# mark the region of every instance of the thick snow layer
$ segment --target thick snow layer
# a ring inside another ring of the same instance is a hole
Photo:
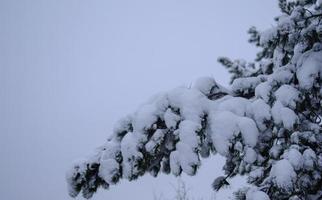
[[[207,121],[210,127],[209,132],[215,148],[220,154],[225,155],[233,139],[240,134],[243,144],[250,148],[246,151],[245,160],[248,164],[256,161],[256,152],[251,148],[256,145],[259,133],[256,124],[260,127],[264,128],[264,121],[270,118],[269,109],[265,109],[267,104],[262,100],[251,102],[244,98],[228,96],[217,101],[210,101],[204,93],[208,93],[212,90],[220,88],[211,78],[204,78],[197,81],[193,89],[183,88],[178,88],[159,95],[142,106],[132,115],[123,119],[114,129],[116,136],[119,132],[121,136],[125,130],[126,134],[119,139],[121,142],[119,147],[111,150],[106,149],[101,159],[102,166],[101,167],[102,171],[99,175],[109,183],[113,181],[114,176],[116,176],[120,166],[115,160],[116,152],[120,151],[123,157],[122,168],[124,177],[129,179],[138,173],[138,163],[143,158],[143,154],[139,150],[143,145],[147,153],[154,154],[157,148],[164,139],[165,134],[165,130],[157,129],[153,134],[151,138],[148,138],[146,131],[156,128],[158,119],[163,119],[167,128],[175,130],[174,135],[179,141],[175,146],[175,151],[171,152],[170,157],[170,166],[173,174],[178,175],[183,171],[188,174],[193,175],[196,169],[200,164],[198,152],[201,143],[201,139],[198,133],[202,128],[201,124],[204,116],[209,115]],[[245,117],[247,112],[255,121],[251,118]],[[259,106],[264,112],[258,112]]]
[[[300,88],[308,90],[312,88],[316,79],[319,77],[320,81],[322,80],[322,51],[315,52],[313,51],[309,51],[305,53],[304,53],[302,57],[299,60],[297,66],[297,78],[299,82]]]
[[[241,117],[236,115],[231,112],[227,111],[222,112],[218,113],[211,116],[211,121],[212,121],[211,125],[212,137],[213,143],[217,151],[222,155],[227,155],[229,147],[231,146],[231,141],[235,136],[236,138],[240,132],[244,143],[244,144],[250,147],[254,147],[256,145],[259,133],[255,123],[252,119],[245,117]]]
[[[246,200],[270,200],[269,196],[265,193],[255,188],[252,188],[248,190],[246,194]]]
[[[172,174],[175,174],[173,175],[178,176],[180,174],[181,170],[180,164],[179,153],[178,151],[173,151],[172,153],[171,151],[170,158],[170,167]]]
[[[228,149],[230,145],[230,141],[229,141],[233,136],[237,136],[239,132],[238,121],[238,116],[232,113],[233,112],[224,111],[219,114],[215,114],[214,116],[211,116],[211,122],[212,120],[211,126],[212,136],[212,140],[217,152],[218,152],[222,155],[226,155],[228,153]]]
[[[112,139],[114,138],[119,140],[119,141],[123,138],[116,136],[119,134],[125,131],[125,130],[129,131],[132,121],[132,115],[127,115],[129,116],[124,117],[117,121],[117,124],[116,122],[113,129],[113,133],[112,136],[108,139]]]
[[[271,110],[272,116],[274,120],[275,124],[281,124],[282,122],[281,114],[281,110],[283,107],[282,103],[279,101],[275,101]]]
[[[290,70],[287,65],[283,67],[277,68],[276,69],[273,74],[271,74],[268,78],[269,83],[273,86],[283,84],[288,84],[292,79],[294,75]]]
[[[296,108],[296,104],[299,100],[299,98],[300,92],[296,89],[293,87],[289,85],[282,85],[275,93],[275,95],[276,99],[282,103],[283,105],[291,108],[294,109]]]
[[[140,109],[134,114],[133,121],[133,126],[134,130],[139,131],[144,131],[145,129],[149,129],[152,123],[153,124],[156,120],[157,122],[157,111],[158,111],[156,106],[152,104],[148,104],[140,107]]]
[[[263,131],[267,128],[265,122],[271,119],[271,110],[269,105],[265,103],[265,101],[261,99],[258,99],[248,105],[247,110],[247,115],[251,117],[256,123],[258,127],[261,131]]]
[[[268,83],[270,82],[262,82],[264,83],[260,83],[255,89],[255,95],[257,98],[261,98],[267,103],[269,101],[271,93],[272,88],[270,84]]]
[[[237,92],[236,93],[244,91],[251,89],[255,89],[257,86],[258,85],[265,80],[265,77],[263,76],[257,76],[259,77],[255,77],[239,78],[235,79],[233,83],[232,84],[232,88],[233,92]]]
[[[175,129],[177,125],[180,120],[180,116],[175,113],[170,109],[166,109],[168,110],[164,113],[164,120],[167,127],[167,128],[171,129]]]
[[[258,167],[260,168],[257,168],[253,170],[249,173],[249,175],[248,179],[251,181],[253,181],[257,179],[262,177],[264,173],[264,168],[262,167]]]
[[[244,161],[249,164],[251,164],[255,162],[257,158],[257,154],[254,150],[254,149],[247,147],[245,152]]]
[[[278,26],[277,26],[279,34],[286,35],[284,34],[290,33],[294,26],[294,21],[290,19],[292,18],[288,16],[283,15],[285,16],[280,16],[278,22]]]
[[[178,157],[180,166],[185,173],[189,175],[194,175],[195,171],[195,167],[199,166],[200,164],[200,162],[198,154],[187,144],[182,142],[178,142],[176,146],[177,147],[177,151],[179,154],[179,156]]]
[[[239,97],[230,97],[221,102],[217,105],[217,109],[220,111],[229,111],[239,116],[245,116],[246,114],[247,108],[250,103],[247,99]]]
[[[123,158],[122,166],[123,172],[123,176],[126,178],[130,179],[132,175],[137,173],[137,160],[141,159],[143,157],[142,153],[138,151],[138,146],[136,146],[140,143],[139,138],[136,133],[131,132],[127,134],[126,134],[121,143],[121,150]]]
[[[66,179],[68,188],[68,192],[71,197],[75,197],[77,196],[79,192],[76,189],[76,184],[79,182],[74,182],[74,178],[76,177],[78,173],[86,170],[86,161],[80,160],[73,164],[73,165],[66,173]]]
[[[298,121],[298,118],[294,111],[288,108],[283,106],[281,102],[277,100],[274,104],[272,108],[272,114],[275,124],[283,124],[284,127],[289,130],[292,130],[294,126]]]
[[[254,147],[256,144],[258,140],[259,133],[255,123],[252,119],[245,117],[241,117],[240,119],[239,117],[238,125],[240,129],[244,143],[250,147]]]
[[[101,153],[102,155],[99,157],[102,159],[106,159],[115,158],[120,151],[120,144],[117,142],[115,142],[111,140],[112,141],[107,141],[106,144],[101,147],[103,149]]]
[[[209,101],[206,96],[202,94],[199,90],[194,89],[182,88],[177,88],[167,93],[167,98],[171,106],[180,110],[181,117],[185,120],[186,119],[188,119],[195,122],[200,123],[202,115],[208,110],[209,102]]]
[[[297,149],[293,148],[292,148],[283,154],[283,158],[287,159],[293,167],[296,170],[300,170],[302,168],[303,164],[303,159],[302,155]]]
[[[201,125],[192,121],[188,120],[185,120],[181,122],[179,128],[179,137],[181,142],[186,144],[190,146],[192,149],[196,149],[199,146],[200,140],[197,134],[198,130],[199,132],[201,128]]]
[[[274,50],[273,54],[273,58],[274,68],[281,68],[283,66],[282,61],[285,56],[285,51],[283,51],[283,49],[279,47],[276,47]]]
[[[117,162],[113,159],[101,159],[100,162],[99,173],[98,175],[106,182],[110,184],[114,184],[113,177],[114,179],[114,176],[119,174],[119,169],[120,167],[118,162]]]
[[[175,175],[180,172],[179,169],[181,169],[186,173],[192,176],[195,172],[195,167],[200,165],[199,157],[197,153],[196,154],[196,150],[200,145],[200,139],[197,133],[201,128],[201,125],[192,121],[188,120],[185,120],[180,123],[179,128],[179,132],[178,130],[180,140],[176,145],[176,150],[174,154],[170,157],[170,164],[175,167],[173,171]]]
[[[252,102],[244,98],[227,96],[217,101],[210,101],[205,94],[219,88],[219,92],[225,91],[220,87],[210,78],[203,78],[198,80],[194,87],[190,89],[181,87],[156,96],[138,109],[133,115],[125,118],[116,125],[114,135],[120,135],[117,141],[120,141],[119,151],[121,152],[123,159],[122,166],[123,176],[129,179],[138,173],[138,163],[144,157],[140,150],[143,146],[146,152],[153,155],[158,147],[164,139],[165,134],[165,130],[157,129],[149,139],[147,132],[157,128],[157,122],[159,119],[164,120],[166,128],[174,130],[173,134],[178,140],[175,146],[175,151],[171,152],[170,157],[170,166],[173,174],[178,175],[183,171],[188,174],[193,175],[196,169],[200,164],[198,150],[200,149],[201,139],[198,132],[202,129],[202,123],[205,115],[209,115],[207,121],[209,125],[209,135],[213,142],[215,148],[220,154],[225,155],[233,139],[240,134],[243,144],[251,148],[255,146],[259,135],[256,123],[260,126],[264,127],[263,121],[270,118],[269,109],[259,114],[257,107],[266,108],[265,102],[261,100]],[[111,182],[119,166],[115,161],[115,152],[108,151],[109,155],[101,159],[103,164],[101,168],[105,170],[100,174],[105,181]],[[246,157],[247,162],[254,162],[256,158],[250,148],[246,153]],[[247,112],[251,112],[250,117],[254,118],[256,122],[251,118],[245,117]],[[108,163],[112,164],[108,167],[104,166]]]
[[[275,185],[280,188],[286,190],[292,190],[293,188],[293,184],[294,184],[296,180],[296,176],[297,176],[291,164],[288,160],[283,159],[283,160],[278,161],[273,165],[271,170],[270,173],[270,177],[274,184]]]
[[[275,28],[271,28],[266,30],[262,32],[261,31],[260,38],[260,44],[266,46],[264,45],[268,45],[268,43],[274,41],[274,40],[277,36],[278,32],[277,34],[277,29]]]
[[[286,128],[288,130],[293,130],[294,126],[294,125],[298,123],[298,118],[296,114],[295,115],[294,111],[286,107],[282,107],[280,111],[280,113],[284,128]]]
[[[272,146],[269,153],[272,158],[277,159],[278,159],[283,150],[283,147],[281,145],[277,144],[276,144]]]
[[[110,184],[114,184],[114,180],[113,182],[114,177],[119,176],[119,170],[120,166],[118,162],[115,160],[121,150],[120,148],[120,144],[116,142],[112,141],[108,141],[105,145],[101,147],[102,149],[99,162],[100,164],[98,177],[99,175],[106,182]]]
[[[145,148],[147,152],[152,153],[153,153],[158,145],[160,145],[163,140],[165,133],[165,131],[161,129],[157,129],[151,138],[149,142],[145,144]]]
[[[213,79],[215,78],[209,77],[202,77],[198,79],[197,80],[192,87],[197,90],[198,90],[208,97],[211,97],[211,95],[216,94],[229,94],[230,92],[225,88],[219,84]]]
[[[188,174],[188,175],[192,175],[194,174],[196,169],[195,168],[200,165],[200,161],[198,156],[189,145],[186,144],[181,142],[178,142],[176,146],[177,150],[172,152],[170,155],[170,164],[171,172],[175,175],[179,175],[181,171],[181,170]]]
[[[303,157],[304,163],[303,161],[303,166],[306,170],[311,171],[314,169],[314,166],[316,162],[317,158],[315,152],[311,149],[310,148],[306,149],[303,153]]]
[[[297,63],[299,59],[300,58],[307,47],[307,44],[306,44],[302,42],[299,43],[294,46],[294,54],[292,58],[292,62],[295,63]]]
[[[211,90],[215,89],[214,88],[217,84],[213,78],[211,77],[204,77],[197,79],[198,80],[194,83],[193,88],[194,88],[198,90],[204,94],[206,95],[210,94]]]

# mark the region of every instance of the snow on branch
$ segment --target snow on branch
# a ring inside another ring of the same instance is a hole
[[[322,127],[321,123],[322,109],[322,27],[320,20],[322,9],[322,2],[301,0],[292,3],[282,0],[278,2],[284,15],[278,17],[276,26],[261,33],[253,28],[251,32],[251,42],[262,48],[255,63],[248,63],[241,60],[232,61],[227,58],[218,59],[232,73],[232,84],[230,89],[223,87],[211,77],[199,78],[191,88],[180,87],[156,96],[139,108],[136,112],[120,120],[116,125],[110,138],[90,156],[83,160],[75,163],[68,172],[66,177],[68,182],[69,193],[73,198],[81,192],[85,198],[90,198],[99,187],[108,188],[122,179],[134,180],[147,173],[156,176],[161,172],[178,176],[182,173],[195,175],[201,163],[200,157],[207,157],[216,152],[227,158],[224,167],[226,176],[217,178],[212,185],[216,191],[229,183],[227,179],[238,174],[247,175],[252,188],[244,188],[235,194],[241,199],[272,199],[276,200],[299,199],[318,200],[322,195]]]

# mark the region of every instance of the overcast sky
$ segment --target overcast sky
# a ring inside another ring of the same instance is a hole
[[[155,93],[184,85],[188,86],[200,76],[212,76],[220,83],[227,84],[229,79],[227,72],[216,61],[218,55],[253,60],[256,49],[247,43],[247,30],[252,24],[262,29],[268,28],[274,24],[273,18],[278,12],[276,1],[268,0],[229,1],[225,0],[164,0],[160,1],[146,0],[0,0],[0,182],[0,198],[4,200],[61,200],[70,199],[66,191],[65,172],[74,160],[89,154],[109,136],[115,122],[121,117],[132,112],[142,103]],[[92,199],[96,200],[123,200],[130,199],[153,200],[153,193],[169,197],[173,196],[172,184],[176,184],[176,178],[164,175],[156,179],[146,175],[138,181],[130,183],[124,181],[107,191],[100,190]],[[211,193],[210,184],[221,172],[222,158],[205,160],[197,177],[183,177],[196,197],[210,198]]]

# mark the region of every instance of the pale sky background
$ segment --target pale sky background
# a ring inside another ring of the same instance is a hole
[[[269,0],[211,0],[127,0],[0,0],[0,182],[0,200],[68,200],[65,178],[65,172],[74,160],[89,154],[106,139],[111,132],[114,123],[121,117],[133,111],[153,94],[182,85],[188,86],[200,76],[212,76],[220,83],[227,84],[229,77],[225,69],[216,62],[218,56],[227,56],[233,58],[253,59],[257,49],[247,43],[248,36],[246,32],[250,26],[254,25],[262,29],[268,28],[274,24],[273,18],[278,14],[277,1]],[[148,175],[135,182],[130,183],[123,181],[116,186],[112,186],[109,191],[101,190],[92,198],[96,200],[125,200],[130,199],[153,200],[153,193],[170,197],[174,194],[171,184],[176,184],[176,178],[163,175],[156,179]],[[212,195],[210,184],[221,172],[222,159],[217,157],[204,161],[197,177],[183,177],[195,197],[202,197],[206,200]]]

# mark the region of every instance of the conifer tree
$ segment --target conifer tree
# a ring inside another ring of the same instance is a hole
[[[191,88],[180,87],[156,96],[132,114],[120,120],[108,140],[89,157],[82,161],[74,164],[67,174],[70,195],[75,198],[81,191],[85,198],[90,198],[101,187],[106,189],[115,184],[122,178],[133,180],[147,173],[156,176],[161,172],[178,176],[182,173],[194,175],[200,165],[200,157],[207,157],[217,153],[227,158],[224,167],[226,176],[215,179],[212,187],[217,191],[224,185],[229,184],[229,178],[239,174],[247,176],[251,187],[244,187],[235,193],[237,199],[258,200],[282,200],[286,199],[295,200],[305,199],[310,200],[322,199],[322,87],[322,0],[278,0],[282,14],[276,18],[276,25],[265,31],[259,31],[253,27],[249,30],[251,43],[260,48],[255,61],[251,62],[226,58],[219,58],[219,62],[227,68],[232,76],[230,88],[225,88],[209,77],[199,78]]]

